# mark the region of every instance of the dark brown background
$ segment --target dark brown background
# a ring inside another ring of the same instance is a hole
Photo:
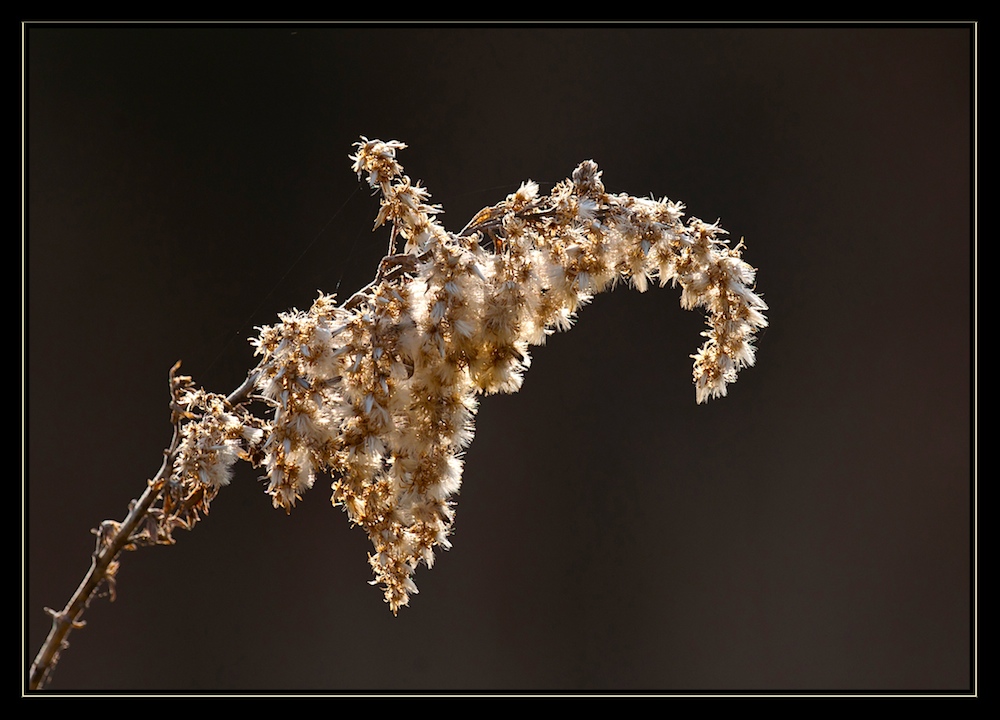
[[[405,141],[404,167],[428,186],[453,231],[529,177],[548,188],[588,157],[600,163],[609,191],[674,198],[746,240],[772,324],[759,340],[758,367],[745,371],[727,398],[696,406],[688,356],[701,344],[702,316],[680,310],[677,290],[615,291],[584,309],[575,328],[537,349],[521,393],[484,399],[467,463],[452,549],[415,576],[421,593],[395,619],[369,582],[368,541],[329,501],[328,480],[320,481],[290,516],[272,509],[253,471],[244,467],[201,525],[170,548],[145,549],[124,558],[116,601],[96,600],[54,675],[53,690],[318,691],[963,691],[973,683],[971,348],[973,35],[969,26],[765,26],[427,27],[29,25],[26,31],[26,280],[25,669],[49,628],[42,606],[61,607],[86,570],[97,522],[120,517],[156,468],[169,435],[166,375],[175,359],[210,391],[232,391],[254,362],[246,339],[285,308],[309,306],[318,289],[348,294],[371,279],[386,238],[370,232],[378,201],[357,183],[347,158],[358,135]]]

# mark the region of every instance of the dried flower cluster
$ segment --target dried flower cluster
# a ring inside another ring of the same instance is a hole
[[[171,372],[172,407],[177,433],[169,458],[172,462],[153,503],[143,513],[122,549],[132,550],[141,545],[169,545],[174,543],[173,531],[178,528],[189,531],[209,510],[210,504],[220,487],[229,484],[235,463],[240,460],[255,461],[248,449],[257,448],[269,423],[253,415],[244,405],[233,407],[224,396],[207,392],[194,386],[190,377]],[[95,532],[99,539],[99,547],[108,545],[121,532],[122,523],[105,520]]]
[[[652,280],[681,286],[684,308],[705,307],[708,313],[707,341],[694,357],[694,377],[698,403],[724,394],[740,368],[754,363],[754,331],[766,325],[764,301],[753,291],[754,269],[741,259],[741,247],[728,247],[718,226],[695,219],[682,223],[682,204],[606,193],[596,164],[587,160],[546,196],[530,181],[498,205],[482,210],[459,234],[447,232],[435,218],[441,209],[428,203],[429,193],[404,175],[396,156],[403,143],[361,139],[352,158],[355,171],[382,195],[375,226],[390,226],[389,251],[374,282],[342,304],[322,294],[309,310],[283,313],[278,324],[262,328],[254,343],[261,359],[254,376],[259,396],[274,409],[266,428],[250,425],[224,413],[198,431],[200,453],[177,460],[211,487],[224,484],[242,441],[257,444],[274,505],[289,510],[322,472],[333,476],[333,502],[366,531],[375,548],[369,561],[394,613],[417,591],[411,576],[420,562],[432,566],[435,547],[448,547],[453,511],[451,499],[460,487],[463,451],[471,441],[478,394],[517,391],[530,361],[529,349],[557,330],[569,328],[579,307],[624,279],[643,292]]]
[[[693,358],[697,402],[724,395],[740,369],[754,363],[754,332],[766,325],[764,301],[753,291],[755,270],[741,259],[742,243],[730,248],[720,227],[692,218],[683,223],[681,204],[607,193],[595,162],[586,161],[546,196],[530,180],[497,205],[482,210],[458,233],[447,232],[435,218],[441,208],[428,203],[429,193],[406,176],[396,157],[403,143],[361,139],[352,158],[354,171],[382,196],[375,226],[389,225],[389,247],[374,281],[342,303],[322,293],[308,311],[290,310],[252,340],[260,360],[243,385],[227,397],[204,392],[172,368],[170,379],[174,435],[161,467],[122,522],[102,522],[90,570],[62,612],[50,611],[54,624],[30,671],[30,687],[42,687],[97,588],[105,584],[113,597],[120,553],[144,544],[172,544],[174,528],[190,529],[207,511],[218,490],[230,481],[233,465],[241,459],[266,470],[267,490],[275,506],[289,511],[321,473],[334,477],[332,499],[368,534],[374,549],[368,560],[394,614],[417,590],[412,577],[419,564],[433,565],[435,548],[450,546],[454,497],[460,488],[463,452],[472,440],[479,394],[517,392],[530,362],[529,348],[556,331],[570,328],[577,311],[595,295],[624,281],[644,292],[652,281],[681,287],[681,306],[707,310],[707,340]],[[271,409],[266,419],[252,413],[248,406],[258,401]]]

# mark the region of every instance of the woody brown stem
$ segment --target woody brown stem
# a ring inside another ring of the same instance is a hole
[[[81,618],[98,588],[105,582],[113,582],[113,564],[120,552],[130,544],[133,534],[141,525],[150,509],[159,497],[170,475],[174,456],[180,440],[181,415],[173,412],[173,436],[158,471],[139,498],[131,507],[126,517],[110,536],[106,536],[100,529],[94,532],[98,535],[98,545],[92,557],[92,563],[87,573],[62,611],[47,610],[52,617],[52,626],[29,671],[29,689],[36,690],[43,686],[58,661],[60,651],[68,646],[67,639],[71,631],[84,625]],[[182,380],[176,375],[180,362],[171,367],[170,376],[171,398],[175,398],[178,384]]]

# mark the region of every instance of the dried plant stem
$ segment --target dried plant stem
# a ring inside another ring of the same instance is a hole
[[[44,609],[52,618],[52,626],[29,671],[29,689],[36,690],[43,686],[58,661],[60,652],[68,645],[67,638],[72,630],[83,627],[86,623],[81,618],[98,589],[106,582],[113,599],[115,577],[118,567],[118,556],[123,550],[134,549],[135,535],[146,520],[151,509],[162,493],[171,474],[174,457],[180,442],[182,414],[173,406],[173,433],[169,447],[165,450],[162,464],[139,498],[131,503],[128,514],[120,524],[107,521],[94,531],[98,537],[90,568],[63,610],[57,612],[49,608]],[[170,378],[172,397],[176,397],[176,389],[181,379],[177,375],[180,362],[171,367]]]
[[[577,312],[597,294],[625,282],[644,292],[652,281],[681,288],[681,307],[707,310],[707,340],[692,358],[697,403],[724,395],[740,369],[755,364],[754,334],[767,324],[766,305],[755,289],[756,270],[741,259],[743,243],[730,247],[721,228],[692,217],[684,223],[681,203],[607,193],[595,162],[587,160],[545,197],[530,180],[498,204],[483,209],[457,234],[446,231],[435,219],[441,208],[425,203],[430,194],[403,174],[395,155],[404,143],[362,139],[351,158],[355,172],[383,195],[375,226],[390,225],[388,253],[379,264],[374,280],[338,305],[335,296],[321,293],[308,311],[290,310],[250,341],[261,361],[229,396],[206,392],[178,373],[179,363],[169,371],[173,435],[161,466],[121,523],[105,520],[95,532],[98,538],[90,569],[62,612],[51,611],[52,627],[30,670],[29,688],[38,689],[48,679],[71,630],[83,626],[82,615],[102,584],[114,600],[119,553],[147,544],[173,544],[172,529],[192,529],[220,488],[230,483],[233,465],[241,459],[264,471],[273,505],[288,512],[321,474],[333,478],[331,501],[373,540],[369,563],[394,615],[418,591],[412,577],[418,565],[432,566],[436,550],[449,548],[455,502],[461,483],[464,451],[472,440],[479,395],[517,392],[530,362],[529,347],[540,345],[555,331],[570,329]],[[261,403],[266,413],[257,416],[246,407]]]

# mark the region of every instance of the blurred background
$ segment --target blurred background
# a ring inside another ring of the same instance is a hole
[[[973,684],[972,266],[974,29],[962,25],[830,26],[149,25],[37,24],[25,28],[25,292],[24,673],[51,624],[42,607],[62,608],[88,568],[97,523],[123,517],[170,442],[167,372],[176,360],[204,388],[225,394],[239,385],[254,362],[248,338],[288,307],[307,308],[320,290],[347,296],[370,280],[386,245],[385,231],[371,232],[378,202],[351,172],[348,158],[359,135],[404,141],[403,167],[429,188],[451,231],[531,177],[546,191],[586,158],[599,163],[608,191],[672,198],[745,240],[772,323],[758,340],[758,361],[722,399],[696,406],[689,357],[702,343],[703,316],[680,309],[677,289],[615,290],[582,310],[576,327],[536,349],[521,393],[483,398],[466,466],[451,550],[415,574],[420,593],[394,618],[370,580],[367,537],[329,502],[329,480],[320,480],[289,516],[272,508],[254,471],[244,465],[192,533],[178,532],[176,546],[143,549],[123,557],[116,602],[95,599],[52,677],[54,691],[962,692]]]

